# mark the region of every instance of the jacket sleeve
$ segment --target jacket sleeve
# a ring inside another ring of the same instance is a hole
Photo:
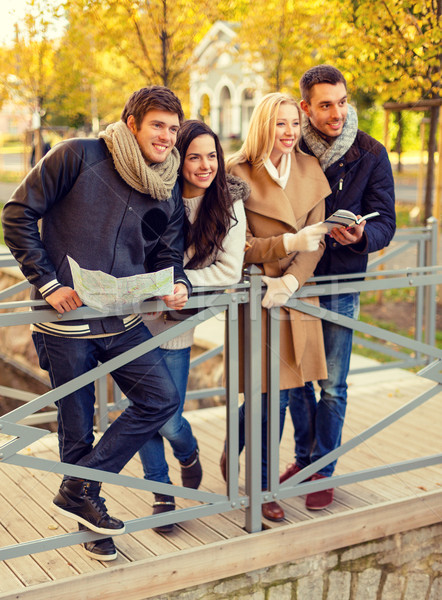
[[[249,226],[247,226],[246,241],[246,250],[244,260],[245,264],[251,264],[270,263],[287,257],[287,252],[284,245],[284,234],[280,234],[264,238],[254,236]]]
[[[311,277],[312,277],[317,264],[322,256],[325,248],[325,242],[321,241],[318,251],[312,252],[296,252],[291,255],[287,253],[283,240],[284,234],[263,238],[254,236],[248,225],[247,230],[247,249],[245,253],[245,264],[266,264],[279,263],[280,265],[290,263],[280,275],[289,274],[294,275],[298,281],[300,287]],[[325,210],[325,202],[321,199],[308,213],[305,220],[304,227],[318,223],[324,220]]]
[[[295,276],[301,288],[308,279],[313,276],[317,264],[323,255],[325,248],[325,242],[322,240],[317,251],[311,252],[295,252],[293,258],[284,274],[290,274]],[[325,203],[323,199],[309,212],[305,222],[304,227],[315,224],[324,220],[325,212]]]
[[[79,146],[72,146],[66,142],[56,146],[34,167],[15,191],[3,209],[2,222],[5,242],[19,265],[26,278],[39,289],[49,289],[51,293],[60,286],[57,281],[56,271],[42,242],[39,231],[38,222],[52,206],[70,190],[76,180],[82,164],[82,153]]]
[[[168,223],[167,227],[161,236],[155,249],[155,255],[149,259],[149,270],[157,271],[172,266],[174,267],[174,283],[182,283],[186,285],[190,294],[192,290],[192,286],[184,271],[183,265],[184,247],[183,221],[184,215],[184,207],[178,185],[176,184],[172,192],[172,200],[174,204],[174,209]]]
[[[364,231],[364,237],[359,244],[348,247],[354,252],[366,254],[379,250],[388,245],[394,235],[396,227],[395,202],[394,181],[391,166],[386,149],[384,147],[378,156],[362,198],[361,214],[363,215],[376,211],[380,213],[379,217],[367,221]]]
[[[235,215],[235,219],[232,218],[230,228],[223,242],[223,250],[218,253],[215,260],[211,265],[198,269],[190,269],[185,271],[193,286],[229,286],[235,284],[241,279],[243,259],[245,244],[245,239],[246,219],[242,200],[238,200],[233,206]]]

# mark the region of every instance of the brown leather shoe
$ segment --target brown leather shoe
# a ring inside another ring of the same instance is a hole
[[[331,504],[333,500],[334,493],[334,489],[333,488],[311,493],[306,495],[306,508],[310,510],[320,510],[325,508]],[[310,477],[312,481],[321,479],[327,477],[319,473],[316,473]]]
[[[279,483],[283,483],[284,482],[302,470],[303,467],[301,467],[295,462],[296,463],[289,464],[286,469],[286,470],[280,477]],[[310,477],[302,481],[308,481],[312,478]]]
[[[283,520],[285,516],[283,508],[275,501],[270,502],[262,504],[262,513],[263,517],[269,520],[274,521],[279,521]]]
[[[292,463],[287,466],[286,470],[280,477],[279,482],[282,483],[284,482],[294,475],[300,471],[301,471],[301,467],[299,467],[296,463]]]

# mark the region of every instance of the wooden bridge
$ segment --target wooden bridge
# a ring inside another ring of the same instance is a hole
[[[393,472],[385,477],[336,488],[334,503],[327,509],[317,512],[306,511],[302,495],[281,501],[287,518],[280,523],[264,522],[264,531],[250,534],[244,530],[244,509],[239,509],[179,523],[170,534],[159,534],[150,529],[130,533],[114,538],[119,553],[116,561],[104,563],[85,557],[80,544],[0,561],[0,600],[72,599],[141,600],[257,569],[435,523],[442,521],[442,469],[440,465],[402,473]],[[0,463],[0,547],[75,531],[74,522],[59,515],[50,504],[61,480],[57,474]],[[442,422],[442,394],[440,393],[420,407],[343,456],[338,463],[336,474],[348,473],[442,451],[442,440],[438,424]],[[348,412],[344,432],[344,443],[435,384],[410,372],[397,369],[350,377]],[[220,474],[219,464],[226,428],[225,407],[186,412],[199,442],[204,473],[202,489],[224,495],[227,487]],[[105,484],[104,491],[110,513],[127,520],[152,514],[152,493]],[[22,452],[58,461],[56,434],[49,434]],[[281,446],[280,471],[293,459],[293,429],[288,417]],[[136,457],[128,464],[123,473],[142,478],[141,465]],[[177,462],[169,451],[168,457],[173,481],[181,483]],[[352,366],[364,366],[371,361],[354,355]],[[196,503],[176,497],[180,509]],[[244,461],[241,457],[240,490],[243,485]]]

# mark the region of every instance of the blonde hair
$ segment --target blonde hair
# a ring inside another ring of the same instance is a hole
[[[239,151],[232,155],[227,161],[226,165],[228,170],[235,165],[244,162],[248,162],[255,166],[261,166],[270,155],[274,145],[277,119],[279,108],[282,104],[290,104],[296,107],[298,111],[300,121],[302,117],[302,112],[298,104],[291,95],[276,92],[265,95],[255,107],[252,114],[247,135]],[[299,151],[299,139],[295,146],[294,151]]]

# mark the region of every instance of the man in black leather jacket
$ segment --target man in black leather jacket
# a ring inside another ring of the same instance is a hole
[[[153,86],[134,92],[127,102],[120,121],[111,125],[96,139],[71,139],[58,144],[34,167],[5,206],[2,217],[5,241],[31,284],[33,298],[43,298],[60,314],[78,309],[83,303],[74,289],[67,256],[71,257],[83,268],[102,271],[116,277],[131,276],[170,267],[174,269],[174,289],[172,294],[162,298],[169,308],[179,310],[185,305],[191,288],[183,269],[182,201],[176,181],[179,158],[175,145],[176,135],[184,116],[180,101],[167,87]],[[93,424],[95,396],[93,383],[71,392],[58,402],[58,429],[60,458],[63,462],[117,473],[147,440],[174,414],[179,402],[178,393],[157,350],[153,350],[112,371],[112,376],[132,404],[111,424],[94,448]],[[32,335],[42,368],[48,371],[54,388],[65,384],[96,366],[118,356],[152,337],[138,315],[130,315],[34,324]],[[53,503],[61,513],[78,521],[82,526],[99,533],[124,533],[124,522],[109,516],[99,493],[100,483],[66,476]],[[101,560],[117,558],[111,537],[84,544],[88,554]],[[41,231],[37,224],[42,219]]]

